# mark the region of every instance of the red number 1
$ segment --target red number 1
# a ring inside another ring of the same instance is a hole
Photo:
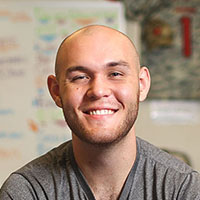
[[[181,18],[181,22],[183,34],[183,53],[185,57],[190,57],[191,53],[191,26],[190,28],[191,24],[191,19],[189,17],[185,17],[185,16]]]

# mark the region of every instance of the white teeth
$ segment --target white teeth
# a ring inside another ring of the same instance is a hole
[[[98,111],[97,109],[96,114],[99,115],[104,112],[102,110],[102,113],[99,109]]]
[[[110,110],[93,110],[92,112],[91,110],[89,114],[92,115],[109,115],[114,113],[114,111]]]
[[[114,112],[115,111],[109,110],[108,109],[108,114],[113,114]]]

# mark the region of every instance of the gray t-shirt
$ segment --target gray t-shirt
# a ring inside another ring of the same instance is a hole
[[[36,159],[17,171],[11,174],[2,187],[0,191],[0,200],[80,200],[95,200],[94,196],[87,182],[78,167],[74,159],[71,140],[52,150],[46,154]],[[189,166],[143,140],[137,137],[137,153],[136,160],[128,176],[120,195],[120,200],[179,200],[200,200],[200,176],[196,171],[192,170]]]

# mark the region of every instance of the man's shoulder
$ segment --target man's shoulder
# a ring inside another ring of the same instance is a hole
[[[72,148],[71,141],[64,143],[30,162],[15,172],[11,174],[9,178],[5,182],[2,187],[0,191],[0,198],[2,197],[6,199],[13,199],[9,197],[15,197],[15,199],[31,199],[54,199],[56,193],[60,199],[65,199],[62,197],[66,196],[67,199],[68,191],[67,172],[72,173],[69,162],[70,162],[70,152]],[[65,188],[65,190],[62,189]]]
[[[140,138],[137,137],[137,141],[138,149],[141,159],[146,160],[150,163],[151,163],[152,166],[159,165],[160,169],[167,170],[171,170],[177,173],[184,174],[188,174],[194,171],[191,167],[181,160],[175,157],[161,149]]]
[[[158,148],[148,142],[141,139],[137,137],[138,163],[137,171],[135,177],[134,188],[138,188],[133,190],[133,195],[138,195],[142,200],[146,194],[153,199],[162,199],[165,197],[164,199],[199,199],[200,195],[200,177],[199,173],[195,171],[188,165],[182,161],[177,158]],[[146,193],[137,193],[137,191],[141,191],[145,188]]]
[[[34,174],[38,175],[39,174],[41,175],[46,172],[54,170],[54,169],[57,170],[60,168],[65,168],[66,165],[69,160],[69,153],[71,146],[71,141],[66,141],[68,142],[63,143],[57,147],[54,148],[43,155],[31,161],[21,168],[15,172],[14,173],[27,175],[31,173],[32,175]]]

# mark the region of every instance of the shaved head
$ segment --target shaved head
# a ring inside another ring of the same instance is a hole
[[[119,38],[116,40],[123,40],[127,42],[131,46],[132,52],[132,56],[133,56],[137,66],[137,70],[138,69],[140,68],[140,64],[139,57],[138,53],[133,43],[129,37],[123,33],[117,30],[106,26],[100,25],[90,25],[85,27],[84,27],[74,32],[70,35],[65,38],[62,42],[58,50],[56,58],[55,68],[55,72],[57,79],[59,76],[59,72],[61,67],[66,61],[64,57],[68,50],[69,52],[70,50],[70,48],[67,48],[69,44],[72,46],[71,48],[73,48],[72,41],[73,42],[80,42],[81,44],[81,40],[85,37],[96,36],[97,34],[101,34],[101,35],[105,34],[106,35],[110,35],[111,39],[113,37]],[[106,43],[110,41],[105,41]]]
[[[105,145],[117,143],[123,139],[130,132],[134,135],[134,124],[137,117],[139,102],[146,98],[149,86],[149,76],[148,70],[144,67],[140,68],[139,57],[134,45],[128,37],[122,33],[114,29],[105,26],[93,25],[83,28],[73,33],[62,42],[58,50],[56,61],[56,77],[52,75],[48,79],[48,84],[51,93],[57,105],[63,109],[65,119],[73,134],[73,140],[79,140],[96,145]]]

